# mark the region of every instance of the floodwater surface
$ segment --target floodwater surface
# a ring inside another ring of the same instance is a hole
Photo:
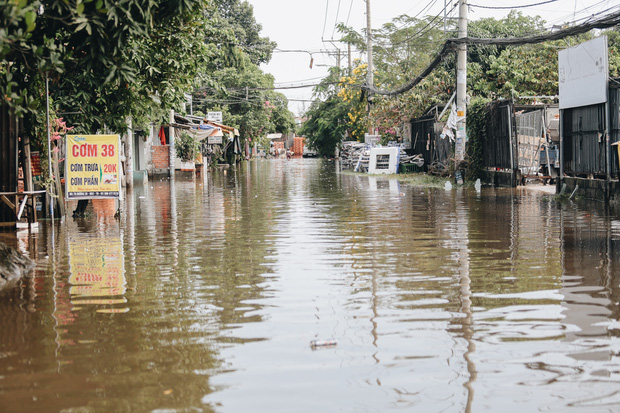
[[[216,171],[197,181],[152,181],[129,192],[117,221],[114,201],[91,202],[86,218],[69,218],[52,226],[43,221],[37,234],[0,237],[36,260],[36,268],[19,287],[0,295],[0,411],[5,412],[447,412],[620,412],[620,279],[620,219],[600,205],[571,201],[559,203],[551,196],[523,189],[453,189],[417,187],[391,178],[341,173],[333,160],[256,160],[235,168]],[[331,346],[311,346],[312,341],[331,341]]]

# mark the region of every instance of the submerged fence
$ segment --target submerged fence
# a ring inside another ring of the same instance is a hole
[[[620,87],[614,86],[616,87],[610,87],[609,92],[609,106],[610,120],[609,124],[610,128],[610,145],[614,143],[620,142]],[[612,145],[610,149],[610,175],[616,179],[620,178],[620,171],[619,158],[617,146]]]
[[[514,134],[513,113],[513,101],[494,101],[488,105],[486,121],[486,136],[483,153],[484,165],[487,168],[504,169],[514,169],[516,164],[516,156],[517,152],[516,143],[513,138]]]
[[[563,129],[563,155],[562,160],[564,173],[575,175],[606,175],[607,168],[606,145],[606,127],[605,104],[599,104],[582,107],[564,109],[561,120]]]
[[[410,151],[414,154],[420,154],[424,157],[425,170],[433,169],[435,165],[445,165],[449,161],[452,150],[452,143],[448,137],[441,138],[441,131],[443,127],[443,123],[438,123],[435,114],[410,120],[411,122],[411,140],[412,146]]]
[[[569,176],[581,177],[606,178],[608,174],[610,178],[617,179],[620,174],[617,146],[612,144],[620,141],[620,88],[616,86],[609,88],[608,103],[565,109],[561,117],[563,141],[562,148],[563,152],[562,157],[563,172]]]

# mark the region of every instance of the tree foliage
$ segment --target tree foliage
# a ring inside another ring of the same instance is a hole
[[[471,98],[481,97],[485,99],[508,98],[523,96],[558,95],[558,51],[605,33],[609,40],[609,71],[611,77],[620,75],[620,31],[616,28],[600,32],[592,32],[563,40],[520,46],[488,46],[476,45],[468,47],[468,93]],[[431,17],[417,19],[406,16],[401,16],[373,31],[374,44],[373,51],[375,66],[375,86],[386,90],[402,85],[416,76],[427,66],[447,37],[455,36],[454,25],[449,25],[446,33],[436,28]],[[446,104],[456,87],[456,55],[454,59],[447,58],[428,76],[419,84],[410,90],[395,97],[371,96],[371,110],[363,115],[367,117],[366,122],[372,124],[386,140],[393,140],[404,134],[403,126],[413,118],[421,116],[432,106]],[[545,22],[539,17],[531,17],[514,10],[502,19],[488,18],[471,21],[468,28],[468,36],[482,38],[527,37],[543,33]],[[340,25],[344,40],[353,44],[362,51],[366,49],[365,34]],[[314,90],[318,98],[329,96],[322,85]],[[347,107],[349,102],[342,98],[337,104]],[[337,112],[332,103],[329,107],[331,113]],[[314,105],[313,117],[320,117]],[[532,100],[521,100],[526,104]]]
[[[220,23],[219,30],[230,30],[234,34],[233,42],[228,44],[241,49],[250,59],[253,64],[258,65],[269,62],[276,44],[268,38],[259,36],[262,27],[255,19],[253,13],[253,8],[247,1],[233,0],[216,0],[220,17],[219,22]]]
[[[253,8],[247,1],[237,0],[217,0],[215,10],[212,18],[218,22],[218,31],[212,41],[222,52],[209,60],[205,77],[200,80],[200,87],[194,90],[193,95],[197,110],[204,112],[222,110],[224,117],[224,122],[239,129],[242,140],[256,141],[259,137],[268,133],[285,133],[293,131],[295,127],[293,115],[288,109],[288,101],[284,95],[275,91],[273,75],[265,74],[258,65],[269,61],[276,44],[265,37],[260,36],[261,25],[257,23],[253,15]]]
[[[43,79],[48,78],[51,84],[51,92],[58,110],[81,132],[93,132],[105,125],[113,130],[123,130],[129,117],[138,123],[154,116],[154,110],[172,108],[184,99],[183,93],[191,88],[194,79],[201,70],[210,53],[206,45],[206,18],[209,14],[210,3],[206,0],[78,0],[74,1],[52,0],[16,1],[0,0],[5,30],[0,31],[2,45],[0,73],[0,89],[17,114],[41,111],[43,104]]]
[[[345,136],[347,111],[345,106],[341,104],[341,100],[336,96],[332,96],[324,101],[314,101],[307,113],[308,120],[303,125],[300,133],[308,138],[308,145],[316,149],[319,155],[328,157],[333,156],[336,148]]]
[[[323,156],[333,156],[335,149],[339,146],[343,139],[363,141],[364,135],[368,130],[367,104],[365,96],[360,87],[366,77],[367,71],[367,65],[355,60],[355,66],[351,71],[332,68],[329,75],[315,89],[315,94],[318,98],[307,113],[308,120],[303,125],[300,133],[308,138],[309,145],[317,149],[318,153]]]

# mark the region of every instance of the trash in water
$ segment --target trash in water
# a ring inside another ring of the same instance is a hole
[[[314,340],[310,342],[310,346],[313,348],[322,347],[332,347],[337,345],[337,341],[335,340]]]
[[[446,181],[445,186],[445,190],[449,190],[448,191],[452,189],[452,184],[448,181]]]

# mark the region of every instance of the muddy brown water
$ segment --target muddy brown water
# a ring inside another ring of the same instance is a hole
[[[93,202],[86,217],[55,224],[42,223],[38,234],[1,237],[27,253],[36,261],[36,268],[20,287],[0,295],[0,412],[381,412],[402,411],[443,412],[620,411],[620,284],[620,218],[599,204],[555,201],[550,195],[519,189],[450,190],[418,187],[392,179],[339,173],[334,160],[256,160],[240,167],[211,173],[201,181],[159,181],[136,187],[124,203],[120,220],[114,219],[114,201]],[[334,340],[336,345],[311,347],[312,340]]]

